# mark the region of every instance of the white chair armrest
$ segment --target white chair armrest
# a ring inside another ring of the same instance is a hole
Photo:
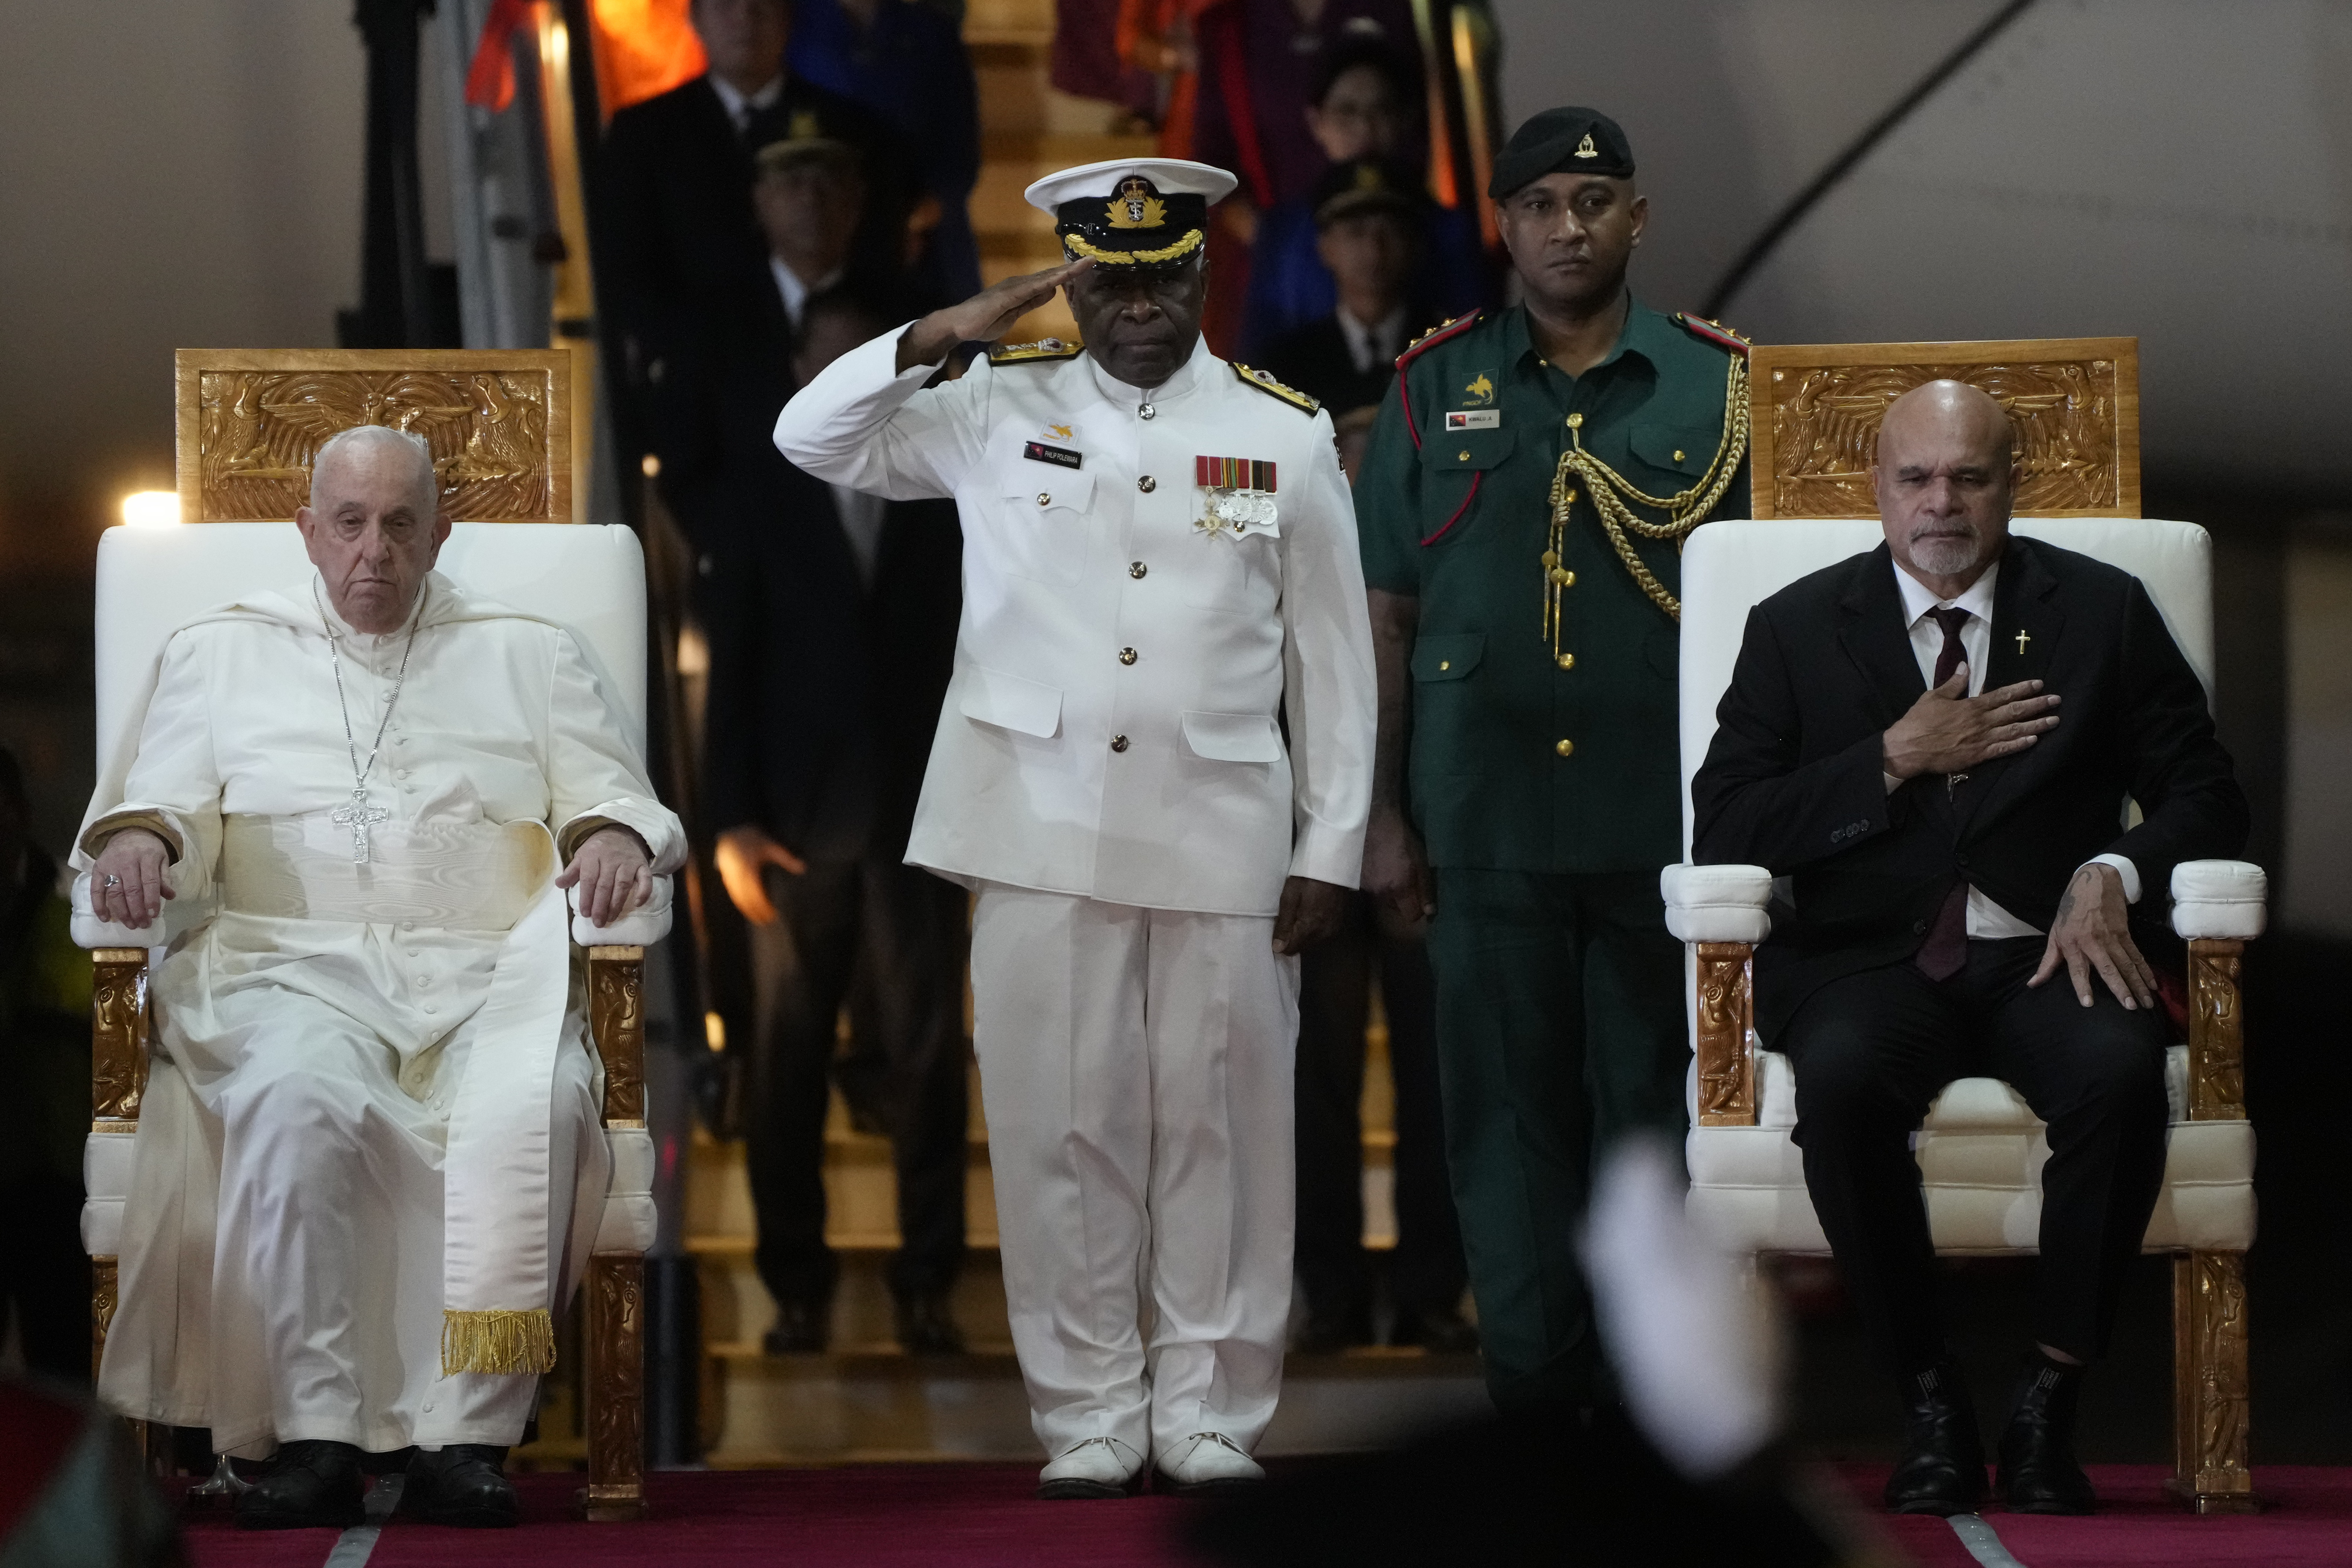
[[[91,1257],[112,1257],[120,1254],[122,1210],[131,1180],[135,1137],[125,1133],[88,1134],[85,1144],[84,1174],[86,1195],[80,1227],[85,1251]]]
[[[1765,868],[1748,865],[1707,865],[1673,864],[1663,868],[1660,883],[1669,933],[1684,942],[1759,943],[1769,936],[1771,925],[1766,908],[1771,894],[1771,875]]]
[[[90,873],[86,871],[76,874],[71,890],[70,936],[76,945],[85,949],[106,948],[151,948],[163,945],[166,939],[162,915],[147,927],[132,928],[99,918],[94,912],[91,900]]]
[[[2266,925],[2267,877],[2262,866],[2240,861],[2203,860],[2180,862],[2175,866],[2171,880],[2173,927],[2181,938],[2249,939],[2262,936]]]
[[[648,946],[665,938],[670,930],[673,877],[656,876],[649,901],[611,926],[594,926],[578,913],[578,886],[567,890],[568,904],[572,911],[572,936],[577,946]]]

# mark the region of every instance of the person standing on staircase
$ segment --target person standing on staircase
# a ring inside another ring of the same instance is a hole
[[[1039,1495],[1054,1500],[1124,1496],[1150,1470],[1181,1491],[1261,1480],[1250,1454],[1276,1405],[1291,1287],[1294,1190],[1292,1098],[1300,951],[1334,930],[1360,873],[1374,735],[1371,647],[1351,508],[1328,421],[1314,400],[1210,353],[1199,340],[1208,208],[1236,183],[1224,171],[1178,160],[1092,163],[1039,180],[1026,198],[1055,218],[1067,265],[1007,281],[844,355],[786,405],[774,429],[778,449],[819,479],[901,499],[954,496],[963,518],[965,591],[953,675],[931,753],[907,859],[974,889],[972,1017],[992,1148],[1010,1321],[1046,1465]],[[1087,340],[1001,350],[958,381],[926,386],[955,344],[996,338],[1061,288]]]
[[[1446,1147],[1492,1397],[1507,1410],[1574,1411],[1606,1400],[1574,1234],[1598,1154],[1629,1133],[1683,1137],[1687,1043],[1682,945],[1666,931],[1657,871],[1680,854],[1677,716],[1679,540],[1700,523],[1747,507],[1745,343],[1710,324],[1652,311],[1631,297],[1625,277],[1648,212],[1624,132],[1595,110],[1561,107],[1530,118],[1497,157],[1490,187],[1523,303],[1441,326],[1398,358],[1398,391],[1383,406],[1356,490],[1379,664],[1381,731],[1364,883],[1402,916],[1428,918]]]

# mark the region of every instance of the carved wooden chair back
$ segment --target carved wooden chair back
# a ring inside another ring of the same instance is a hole
[[[1981,388],[2000,401],[2016,424],[2022,475],[2013,507],[2019,517],[2138,517],[2140,512],[2137,350],[2134,337],[1951,342],[1757,346],[1750,355],[1751,514],[1752,517],[1872,517],[1878,515],[1868,476],[1885,409],[1896,396],[1931,380],[1951,379]]]

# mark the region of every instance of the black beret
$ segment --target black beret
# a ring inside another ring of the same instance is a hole
[[[1523,122],[1496,158],[1487,193],[1497,200],[1551,172],[1563,172],[1614,177],[1632,177],[1635,168],[1629,142],[1618,123],[1591,109],[1565,106],[1542,111]]]
[[[1313,193],[1312,214],[1318,227],[1360,212],[1385,209],[1412,221],[1421,217],[1428,201],[1419,174],[1391,160],[1363,158],[1333,164],[1318,181]]]

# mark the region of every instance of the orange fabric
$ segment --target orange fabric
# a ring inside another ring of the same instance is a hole
[[[468,69],[464,98],[468,103],[500,112],[510,105],[516,89],[510,40],[513,31],[530,19],[532,0],[493,0]]]
[[[702,45],[689,20],[689,0],[591,0],[601,103],[607,115],[677,88],[704,73],[708,66]]]

